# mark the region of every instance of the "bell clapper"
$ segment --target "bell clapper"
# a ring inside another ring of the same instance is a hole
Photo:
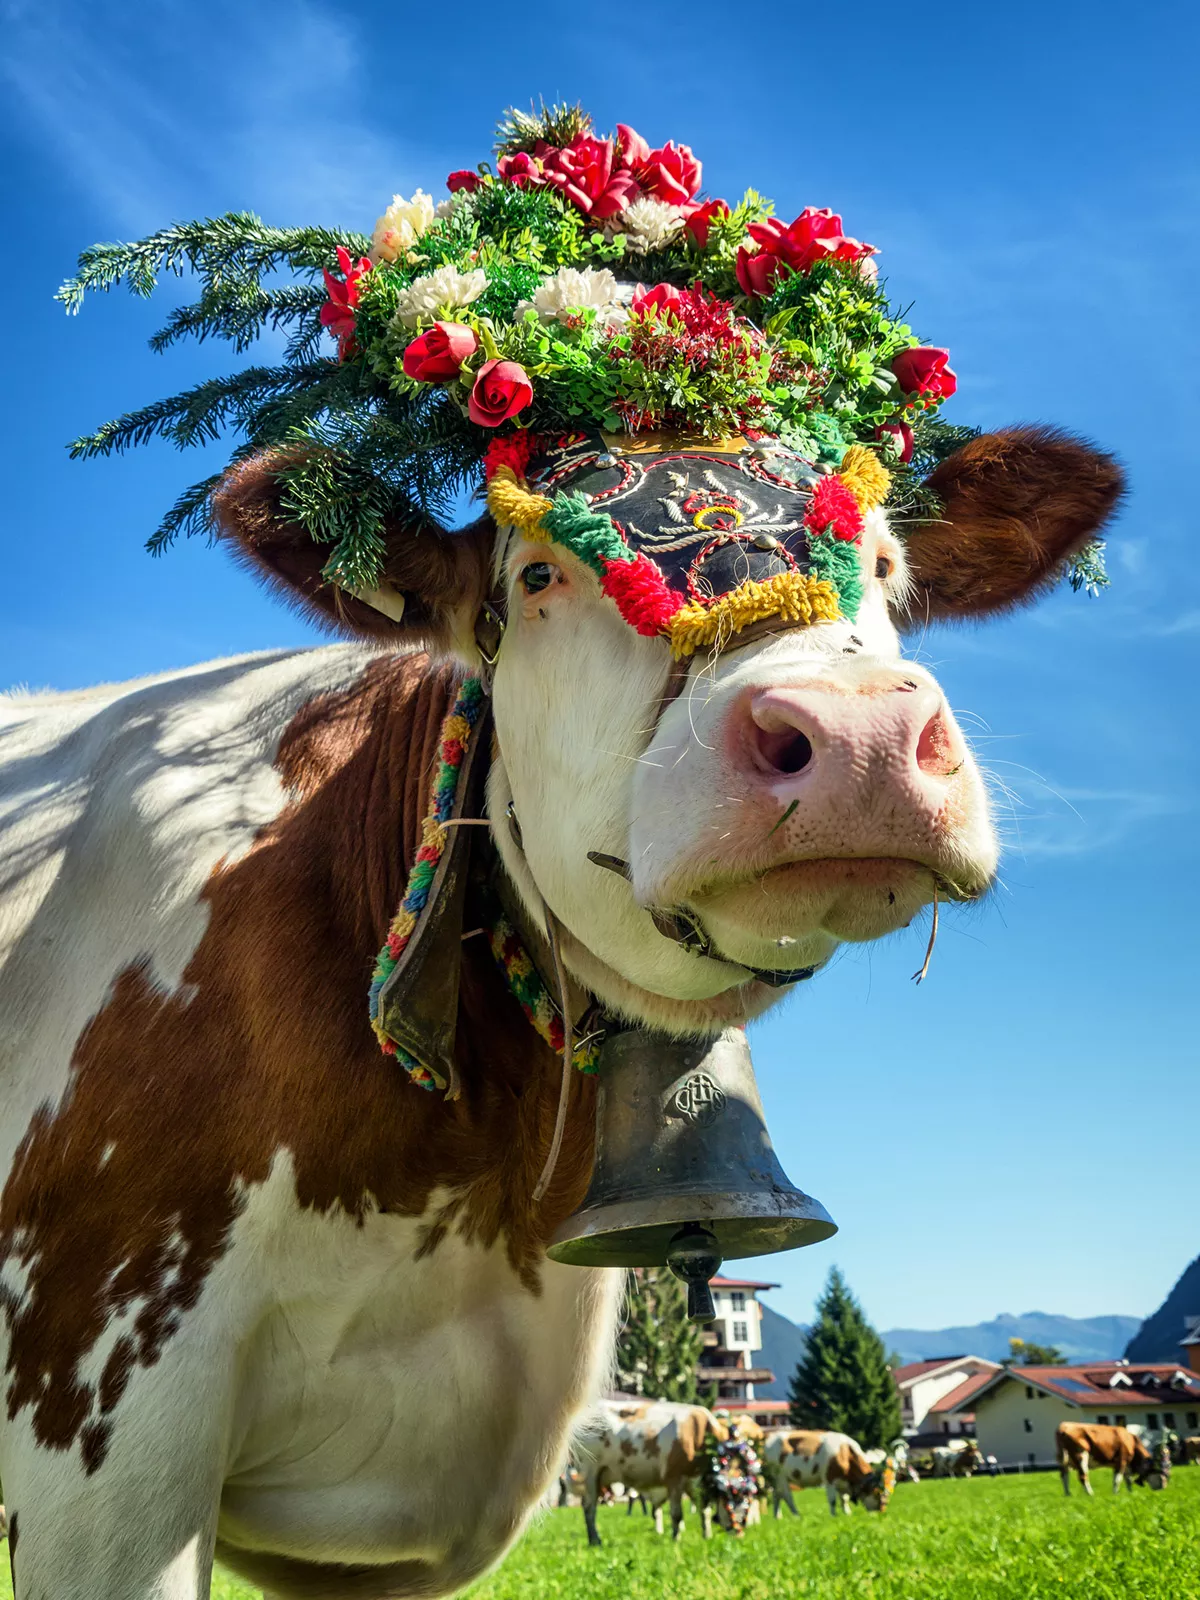
[[[709,1281],[719,1272],[723,1260],[717,1238],[697,1223],[686,1223],[669,1243],[665,1261],[672,1273],[686,1285],[688,1293],[687,1312],[689,1321],[702,1323],[711,1320],[716,1314]]]

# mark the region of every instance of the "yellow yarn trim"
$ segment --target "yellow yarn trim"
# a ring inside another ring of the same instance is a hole
[[[852,445],[846,452],[838,469],[838,476],[853,495],[861,511],[865,512],[883,504],[890,488],[891,476],[873,451],[863,445]]]
[[[548,537],[540,527],[541,517],[551,510],[552,500],[531,492],[520,483],[513,469],[505,464],[497,469],[488,486],[487,501],[489,511],[498,525],[515,527],[531,538],[548,542]]]
[[[390,933],[398,938],[403,939],[411,933],[416,924],[416,917],[414,913],[406,909],[400,911],[393,923]],[[379,1032],[379,1025],[377,1020],[376,1027]],[[385,1036],[380,1032],[380,1037]]]
[[[720,644],[752,623],[771,616],[778,616],[790,623],[808,624],[817,621],[834,621],[839,615],[839,594],[831,582],[802,573],[785,572],[763,581],[747,581],[708,608],[693,600],[684,605],[668,622],[666,631],[674,657],[681,659],[702,648]]]
[[[444,849],[446,840],[446,832],[443,825],[433,816],[429,815],[424,820],[422,826],[421,847],[433,847],[439,850]]]

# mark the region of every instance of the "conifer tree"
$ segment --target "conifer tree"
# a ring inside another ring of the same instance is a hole
[[[696,1377],[696,1367],[703,1348],[703,1328],[688,1321],[685,1289],[667,1268],[641,1270],[630,1281],[625,1320],[617,1345],[617,1381],[622,1392],[681,1402],[696,1402],[703,1399]]]
[[[792,1420],[797,1426],[846,1432],[866,1449],[888,1446],[901,1432],[900,1400],[881,1340],[866,1318],[837,1267],[832,1269],[817,1308],[817,1317],[808,1334],[805,1351],[792,1379],[789,1396]]]

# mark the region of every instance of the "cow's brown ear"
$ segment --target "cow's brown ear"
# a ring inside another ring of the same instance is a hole
[[[943,505],[942,519],[919,526],[904,542],[912,582],[906,620],[980,618],[1031,601],[1057,581],[1067,564],[1108,521],[1124,496],[1124,473],[1115,459],[1077,438],[1051,428],[1024,425],[977,437],[938,466],[925,482]]]
[[[231,547],[238,559],[312,621],[347,636],[428,647],[438,653],[456,652],[473,661],[476,653],[473,638],[474,620],[487,594],[494,525],[486,518],[460,533],[447,533],[430,524],[390,525],[385,531],[386,559],[378,588],[353,594],[321,576],[330,552],[282,509],[283,486],[277,474],[286,457],[266,451],[231,467],[213,493],[212,508],[218,536]]]

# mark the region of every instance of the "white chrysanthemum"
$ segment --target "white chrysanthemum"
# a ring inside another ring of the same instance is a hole
[[[373,262],[391,262],[402,258],[431,225],[435,216],[435,206],[431,196],[419,189],[409,201],[397,194],[392,203],[375,224],[370,255]]]
[[[534,309],[543,323],[564,322],[574,313],[588,309],[596,310],[597,321],[609,327],[626,322],[628,313],[620,301],[620,287],[610,270],[580,269],[564,266],[539,286],[532,300],[522,302],[516,307],[515,317],[519,320],[527,309]]]
[[[440,312],[460,309],[470,304],[482,294],[487,285],[487,274],[480,268],[464,274],[452,265],[447,264],[417,279],[399,295],[395,316],[406,328],[415,328],[421,320],[434,321]]]
[[[625,235],[627,252],[634,254],[644,254],[665,248],[681,230],[685,219],[684,213],[680,208],[652,198],[643,196],[634,201],[613,219],[610,225],[611,234],[621,233]]]
[[[471,195],[468,190],[458,190],[446,199],[439,202],[435,209],[435,217],[440,220],[453,215],[458,210],[470,203]]]

